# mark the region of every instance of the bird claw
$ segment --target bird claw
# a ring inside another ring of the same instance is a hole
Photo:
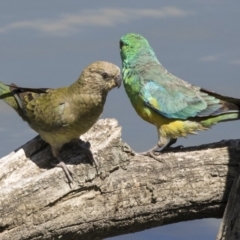
[[[160,156],[161,156],[161,152],[156,151],[152,150],[153,151],[148,151],[140,153],[138,153],[139,155],[148,156],[158,161],[158,162],[162,162],[165,163],[165,159],[164,161]]]
[[[165,163],[165,160],[159,156],[161,156],[161,153],[160,152],[150,151],[149,153],[150,157],[151,157],[158,161],[158,162]],[[156,154],[157,152],[157,156]]]
[[[134,156],[134,155],[138,154],[136,152],[132,150],[130,146],[126,143],[125,142],[122,146],[122,150],[125,152],[130,154]]]
[[[86,141],[88,142],[80,143],[78,144],[82,151],[88,158],[91,162],[92,163],[97,167],[95,168],[99,168],[99,163],[95,157],[94,159],[94,157],[90,149],[89,149],[91,145],[90,146],[90,142]]]
[[[69,183],[73,183],[73,179],[71,175],[73,175],[73,173],[67,166],[63,161],[58,159],[58,161],[60,162],[56,163],[51,162],[50,164],[54,167],[59,167],[63,169],[64,173],[65,173],[67,178],[69,182]]]

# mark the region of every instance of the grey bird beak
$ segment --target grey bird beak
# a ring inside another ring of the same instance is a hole
[[[120,75],[119,75],[114,79],[116,84],[118,87],[118,89],[121,85],[121,82],[122,80]]]

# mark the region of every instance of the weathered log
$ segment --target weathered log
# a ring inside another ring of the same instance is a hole
[[[98,121],[88,133],[80,138],[85,141],[90,141],[92,151],[102,165],[98,171],[89,163],[73,143],[65,145],[60,154],[74,173],[74,182],[72,186],[69,185],[63,171],[59,168],[51,168],[49,162],[53,158],[49,145],[38,137],[35,138],[7,156],[0,160],[0,190],[0,239],[98,239],[142,230],[156,226],[188,220],[204,218],[220,218],[223,214],[239,163],[240,155],[239,140],[223,141],[198,147],[186,148],[174,152],[162,154],[162,163],[149,157],[135,156],[131,155],[129,148],[121,139],[121,128],[114,119],[105,119]]]
[[[217,240],[240,240],[240,170],[239,168],[236,176],[231,190],[226,208],[224,212],[224,214],[223,218],[217,238]]]

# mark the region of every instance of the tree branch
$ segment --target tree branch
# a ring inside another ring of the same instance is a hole
[[[222,217],[233,181],[239,164],[240,150],[237,140],[223,141],[197,147],[181,149],[176,152],[162,154],[163,164],[149,157],[133,156],[127,152],[128,147],[121,139],[121,128],[114,119],[106,119],[98,121],[88,133],[81,137],[84,141],[90,141],[92,151],[102,165],[99,171],[89,164],[76,145],[67,144],[61,152],[61,158],[64,159],[74,173],[74,182],[72,186],[69,185],[63,171],[59,168],[51,168],[49,162],[53,157],[49,146],[38,136],[14,152],[0,160],[0,187],[1,191],[0,200],[0,239],[60,239],[92,239],[100,239],[162,225],[181,221],[211,217],[218,218]]]
[[[240,223],[239,225],[240,217],[240,194],[239,196],[240,190],[240,168],[239,168],[232,187],[231,190],[226,208],[224,212],[223,220],[221,224],[219,232],[217,238],[217,240],[239,240],[240,238]]]

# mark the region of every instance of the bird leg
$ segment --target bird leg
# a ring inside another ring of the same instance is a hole
[[[126,147],[125,145],[123,151],[124,151],[132,155],[138,156],[137,155],[147,156],[151,157],[160,162],[164,162],[164,160],[163,160],[158,156],[156,156],[156,150],[159,149],[159,145],[156,145],[156,146],[147,151],[143,152],[137,153],[134,151],[128,146]]]
[[[145,156],[149,156],[154,158],[157,156],[155,155],[160,155],[160,153],[165,147],[169,147],[177,141],[178,140],[174,139],[163,137],[160,136],[157,145],[145,152],[139,153],[140,154]]]
[[[183,145],[176,146],[174,147],[170,147],[177,142],[177,139],[173,138],[171,138],[169,142],[161,151],[161,152],[165,152],[173,150],[177,150],[183,148]]]
[[[95,159],[97,158],[94,158],[92,153],[90,149],[80,143],[78,144],[82,151],[88,158],[91,162],[92,164],[93,162],[98,169],[99,165],[99,164],[97,160]]]
[[[158,144],[157,145],[147,151],[138,153],[134,153],[137,154],[145,156],[150,156],[151,154],[149,153],[153,153],[152,154],[158,151],[155,151],[160,148]]]
[[[125,145],[123,149],[123,151],[132,155],[136,155],[149,156],[157,160],[157,161],[164,162],[162,159],[156,156],[156,150],[159,149],[159,145],[157,145],[149,150],[144,152],[137,153],[131,149],[128,145]]]
[[[139,153],[137,153],[144,156],[148,156],[151,157],[160,162],[166,162],[158,155],[160,155],[160,151],[162,150],[158,151],[156,151],[160,148],[163,148],[163,146],[158,143],[157,145],[147,151]]]
[[[58,163],[50,162],[51,166],[55,167],[59,167],[63,169],[64,173],[65,173],[67,178],[69,182],[69,183],[73,183],[73,179],[71,175],[73,175],[73,173],[61,159],[61,158],[58,157],[58,159],[57,157]]]
[[[66,175],[67,179],[68,179],[69,183],[73,183],[73,179],[72,177],[73,173],[67,166],[62,159],[58,156],[59,154],[60,148],[58,148],[52,147],[52,152],[54,156],[58,161],[58,163],[50,162],[51,166],[55,167],[59,167],[63,169],[63,170]]]
[[[178,141],[176,140],[178,139],[172,138],[171,138],[169,142],[163,149],[169,148]]]
[[[90,149],[90,145],[91,146],[89,142],[85,142],[80,139],[74,139],[74,141],[76,141],[81,150],[87,157],[91,162],[91,163],[95,164],[95,165],[98,169],[99,165],[99,164],[96,158],[95,159]]]
[[[158,161],[163,162],[165,161],[160,157],[161,153],[165,151],[174,149],[174,148],[169,146],[174,145],[172,144],[176,143],[177,139],[172,138],[170,139],[161,137],[159,140],[158,144],[152,148],[147,151],[138,153],[136,153],[133,151],[131,152],[135,155],[139,155],[148,156],[153,158]],[[180,148],[183,146],[178,146],[175,148]]]

